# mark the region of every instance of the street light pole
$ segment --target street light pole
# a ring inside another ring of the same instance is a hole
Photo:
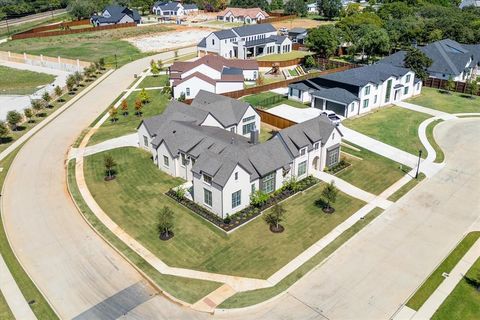
[[[418,177],[420,164],[422,152],[422,150],[419,150],[418,161],[416,173],[415,178],[416,180]]]
[[[117,70],[118,66],[117,60],[117,56],[115,53],[114,57],[115,55],[115,67]]]

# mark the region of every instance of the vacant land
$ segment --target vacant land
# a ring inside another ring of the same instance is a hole
[[[275,54],[263,56],[256,58],[256,60],[261,61],[281,61],[290,60],[298,58],[302,58],[309,55],[311,55],[314,53],[307,51],[300,51],[294,50],[292,51],[287,53],[281,54]]]
[[[449,113],[463,113],[480,112],[480,97],[473,98],[468,95],[464,95],[457,93],[445,93],[437,89],[424,87],[423,86],[421,94],[408,100],[411,103],[420,105],[425,107],[442,111]]]
[[[377,109],[371,113],[361,117],[353,119],[347,119],[342,122],[343,125],[385,143],[417,156],[419,150],[422,150],[422,157],[425,158],[427,153],[420,141],[418,134],[418,128],[421,123],[430,117],[429,115],[409,110],[394,106]]]
[[[13,320],[15,319],[11,311],[8,306],[2,293],[1,291],[0,294],[0,319],[5,320]]]
[[[309,29],[310,28],[314,28],[321,25],[330,24],[335,22],[329,21],[325,21],[318,19],[319,20],[308,18],[300,18],[296,18],[282,21],[274,22],[271,24],[277,29],[279,29],[283,27],[290,29],[298,27]]]
[[[351,164],[350,166],[337,173],[336,176],[368,192],[378,195],[394,183],[403,177],[411,169],[396,162],[367,150],[348,142],[349,146],[350,144],[361,151],[357,151],[342,145],[342,158]]]
[[[451,320],[455,319],[468,320],[478,320],[480,313],[480,293],[478,289],[478,286],[480,282],[480,258],[478,258],[474,264],[449,296],[435,313],[432,318],[432,320]]]
[[[42,87],[51,83],[55,80],[54,76],[48,74],[16,69],[3,66],[0,66],[0,94],[8,94],[29,95],[33,93]]]
[[[126,28],[86,33],[40,38],[34,38],[10,41],[0,45],[0,50],[21,53],[25,52],[31,54],[38,55],[42,54],[48,56],[55,57],[60,56],[65,58],[78,59],[86,61],[96,61],[101,58],[105,58],[106,63],[111,66],[115,66],[115,59],[119,66],[148,55],[147,53],[143,53],[133,45],[123,39],[144,35],[160,33],[171,30],[164,26],[154,25],[156,26]]]
[[[258,278],[266,278],[283,266],[289,261],[321,238],[363,206],[363,202],[342,193],[338,194],[335,214],[325,214],[315,203],[319,198],[324,184],[320,184],[286,201],[283,205],[287,211],[284,224],[286,230],[281,234],[272,234],[261,217],[254,220],[227,236],[226,234],[187,209],[179,205],[164,194],[169,188],[181,184],[182,180],[169,176],[158,169],[151,160],[151,154],[135,148],[123,148],[109,151],[118,164],[118,176],[114,181],[104,182],[104,153],[89,156],[85,160],[85,174],[87,183],[94,197],[99,204],[119,226],[169,265],[205,271]],[[157,228],[158,210],[164,206],[169,206],[175,213],[174,238],[166,242],[159,240]]]
[[[469,233],[440,265],[429,277],[415,293],[406,304],[409,307],[415,310],[419,310],[420,308],[430,296],[440,285],[444,281],[443,273],[450,273],[451,271],[457,264],[465,254],[480,237],[480,231],[479,231]],[[440,319],[467,319],[462,317],[449,317]],[[478,301],[477,299],[477,305],[480,305]]]
[[[142,109],[142,115],[141,116],[134,114],[136,113],[134,107],[140,91],[135,91],[126,99],[128,107],[128,114],[125,116],[120,106],[118,109],[118,113],[116,117],[117,121],[113,122],[111,117],[104,123],[100,127],[90,139],[88,145],[92,145],[114,138],[128,134],[135,133],[137,128],[143,119],[149,117],[160,114],[164,111],[169,101],[168,97],[161,93],[161,90],[148,90],[147,92],[150,98],[150,102],[144,105]]]
[[[293,107],[302,108],[307,108],[310,106],[293,100],[288,99],[286,96],[274,92],[269,91],[256,94],[250,95],[240,99],[249,103],[253,106],[263,109],[268,109],[272,108],[281,104],[285,104],[289,105]]]

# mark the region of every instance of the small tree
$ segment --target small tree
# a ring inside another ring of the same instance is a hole
[[[67,89],[69,92],[69,93],[73,92],[74,89],[76,84],[75,77],[73,75],[69,75],[66,82]]]
[[[49,104],[51,100],[51,98],[50,94],[46,91],[45,91],[42,96],[42,99],[44,103],[45,107],[47,107],[48,108],[50,104]]]
[[[178,99],[177,100],[181,102],[185,101],[185,93],[183,92],[182,91]]]
[[[19,112],[15,111],[9,111],[7,114],[7,121],[10,125],[13,131],[16,131],[17,128],[19,123],[22,121],[22,116]]]
[[[171,98],[172,94],[172,90],[170,86],[170,84],[168,81],[165,86],[162,89],[162,94],[163,94],[169,98]]]
[[[33,110],[34,110],[36,114],[37,113],[43,109],[43,103],[42,103],[38,100],[32,100],[31,102],[31,106]]]
[[[75,82],[75,83],[78,87],[82,81],[84,77],[83,76],[80,72],[76,71],[73,75]]]
[[[9,132],[8,126],[2,121],[0,121],[0,142],[4,142],[3,141],[7,136]]]
[[[117,120],[116,115],[117,117],[118,112],[117,108],[113,107],[111,107],[109,111],[109,113],[111,117],[111,120],[114,124]]]
[[[24,110],[24,114],[26,118],[27,118],[29,123],[33,121],[30,119],[32,119],[34,115],[34,114],[32,110],[33,109],[27,108],[25,109]]]
[[[332,213],[336,210],[330,204],[335,203],[338,192],[338,189],[334,186],[334,181],[330,181],[332,182],[327,185],[326,185],[322,191],[322,197],[325,201],[325,205],[323,209],[325,213]]]
[[[154,68],[153,67],[156,63],[155,64],[155,60],[152,59],[150,62],[150,68]]]
[[[145,89],[144,87],[139,94],[139,96],[138,96],[140,101],[144,104],[148,103],[150,98],[149,97],[149,96],[146,90]]]
[[[63,92],[62,88],[61,87],[57,85],[54,90],[55,95],[58,99],[59,98],[62,96]]]
[[[100,68],[98,69],[103,70],[104,70],[105,64],[105,60],[103,57],[99,59],[98,64]]]
[[[174,213],[169,207],[165,206],[160,210],[158,218],[158,230],[160,239],[165,240],[167,240],[173,237],[174,217]]]
[[[135,102],[135,112],[136,110],[135,114],[138,116],[140,116],[142,114],[141,111],[143,107],[142,101],[138,99]]]
[[[159,75],[160,71],[158,68],[159,67],[155,64],[153,64],[153,66],[151,68],[151,72],[154,77],[157,77]]]
[[[470,96],[471,94],[472,98],[476,95],[478,94],[478,84],[476,80],[474,78],[470,83],[469,90]]]
[[[126,116],[128,115],[128,103],[124,98],[121,103],[121,107],[122,113],[125,117]]]
[[[263,75],[259,73],[257,78],[256,81],[256,85],[259,86],[263,85],[264,83],[264,77]]]
[[[285,229],[280,224],[284,219],[284,215],[286,211],[283,207],[282,205],[278,203],[274,205],[273,209],[264,214],[264,219],[266,223],[270,225],[270,230],[273,232],[281,232]]]
[[[455,89],[455,83],[452,77],[450,76],[445,86],[445,89],[450,92],[450,91],[454,91]]]
[[[157,65],[157,66],[160,72],[161,71],[162,71],[164,66],[162,60],[158,60]]]
[[[309,56],[305,59],[305,63],[304,64],[306,68],[312,68],[316,67],[317,64],[314,58],[312,57],[314,56]]]
[[[115,173],[114,169],[116,166],[117,165],[113,157],[109,154],[108,154],[104,156],[104,164],[106,171],[106,175],[105,179],[107,180],[111,180],[115,178],[114,172]]]

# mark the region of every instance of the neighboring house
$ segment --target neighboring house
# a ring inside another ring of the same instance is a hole
[[[163,2],[159,1],[155,2],[152,8],[152,12],[157,15],[167,17],[179,17],[193,13],[198,12],[198,8],[196,4],[183,4],[179,2],[171,1],[167,2]]]
[[[316,2],[312,3],[311,3],[307,5],[307,12],[310,14],[317,14],[319,13],[318,9],[317,4]]]
[[[455,81],[465,81],[471,78],[475,78],[479,74],[480,58],[480,44],[474,45],[465,45],[449,39],[444,39],[427,45],[423,47],[418,48],[432,60],[432,64],[427,70],[430,77],[447,80],[451,78]],[[399,51],[381,60],[380,63],[385,63],[397,66],[403,66],[406,51]]]
[[[204,55],[209,53],[218,55],[227,58],[232,58],[245,59],[272,54],[282,54],[292,51],[292,41],[287,37],[277,35],[277,30],[270,24],[255,24],[213,32],[201,40],[197,47],[199,55]]]
[[[174,98],[179,98],[183,92],[187,99],[194,98],[200,90],[205,90],[214,93],[222,93],[244,89],[244,81],[255,81],[258,76],[258,63],[254,60],[231,60],[215,55],[207,55],[194,61],[188,62],[175,62],[169,69],[170,84],[172,86]]]
[[[141,17],[138,11],[127,8],[122,6],[116,5],[109,5],[103,10],[101,14],[97,15],[92,15],[90,22],[95,26],[101,26],[117,24],[128,23],[134,23],[139,24],[141,21]]]
[[[303,44],[307,36],[308,31],[304,28],[293,28],[288,31],[288,37],[291,39],[292,43],[298,43]]]
[[[420,93],[422,88],[422,84],[421,80],[415,77],[415,73],[409,69],[400,67],[396,67],[388,64],[375,64],[330,74],[307,80],[291,84],[289,86],[288,98],[294,100],[300,101],[303,103],[310,102],[312,107],[324,110],[334,111],[336,114],[346,118],[367,112],[379,107],[409,98]]]
[[[222,11],[217,14],[217,20],[228,22],[241,22],[246,24],[250,24],[259,22],[268,18],[270,16],[266,12],[259,8],[238,8],[228,7]]]
[[[202,91],[190,106],[173,100],[163,114],[144,120],[138,128],[139,145],[152,153],[154,163],[163,171],[173,176],[185,179],[191,186],[189,194],[195,202],[223,218],[241,210],[250,204],[250,197],[257,189],[270,194],[279,189],[288,181],[293,178],[300,180],[315,172],[338,163],[340,155],[341,132],[325,117],[318,117],[279,131],[276,136],[263,143],[258,142],[260,123],[259,116],[251,106],[243,102]],[[231,131],[229,127],[222,126],[221,122],[236,123],[241,126],[246,135],[239,135],[240,131]]]
[[[459,6],[460,10],[461,9],[468,7],[480,7],[480,0],[462,0]]]

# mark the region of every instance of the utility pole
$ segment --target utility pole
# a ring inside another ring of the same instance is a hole
[[[415,178],[416,180],[418,177],[420,164],[422,152],[422,150],[419,150],[418,161],[416,173]]]

